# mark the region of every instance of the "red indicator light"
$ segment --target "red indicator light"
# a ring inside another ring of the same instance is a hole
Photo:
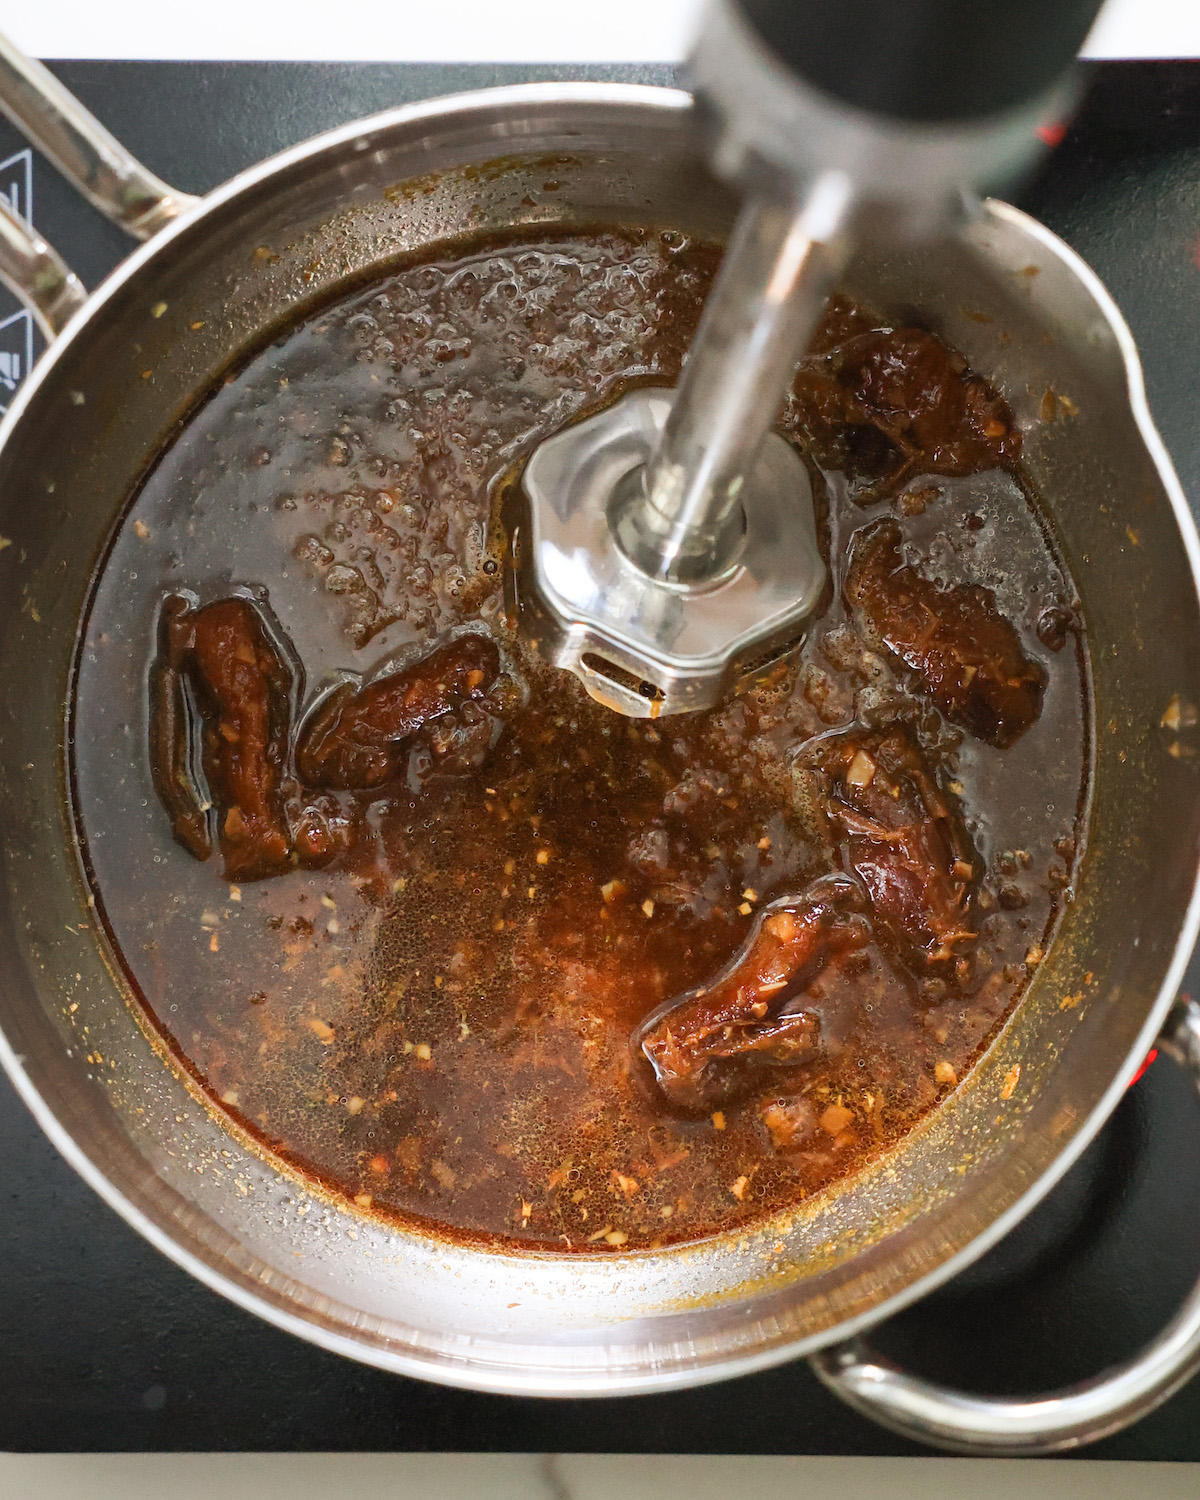
[[[1146,1071],[1155,1060],[1158,1055],[1158,1048],[1156,1047],[1150,1050],[1127,1087],[1131,1087],[1138,1082]]]

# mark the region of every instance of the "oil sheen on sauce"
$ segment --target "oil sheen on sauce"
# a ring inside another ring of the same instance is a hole
[[[126,972],[150,1020],[215,1103],[278,1158],[364,1210],[475,1239],[600,1254],[694,1239],[792,1205],[886,1150],[956,1086],[1014,1006],[1050,939],[1077,860],[1087,764],[1086,662],[1071,584],[1013,463],[970,472],[952,457],[926,470],[864,426],[841,432],[802,378],[780,425],[803,448],[813,473],[832,582],[802,650],[711,713],[628,721],[591,702],[574,678],[540,666],[505,616],[501,502],[506,478],[539,438],[632,382],[673,383],[718,258],[672,231],[626,230],[475,243],[438,262],[407,264],[286,333],[224,380],[166,448],[111,539],[80,640],[71,760],[77,823],[99,909]],[[494,744],[471,774],[442,775],[426,741],[414,741],[401,774],[380,791],[336,793],[354,837],[330,864],[236,884],[177,844],[150,777],[148,683],[163,599],[177,593],[201,605],[237,595],[255,602],[294,649],[305,706],[346,675],[364,676],[423,652],[464,625],[492,636],[515,691]],[[805,974],[802,1001],[819,1041],[788,1066],[766,1066],[725,1089],[718,1060],[704,1087],[662,1087],[634,1035],[674,997],[709,984],[779,903],[852,863],[865,812],[828,816],[832,786],[852,789],[896,725],[948,809],[975,936],[937,963],[881,937],[855,865],[852,958]],[[1042,684],[1037,719],[1003,748],[962,727],[847,600],[847,570],[868,528],[937,589],[986,589]]]

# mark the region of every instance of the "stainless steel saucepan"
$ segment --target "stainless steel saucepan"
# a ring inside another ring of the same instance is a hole
[[[172,192],[136,164],[43,70],[5,47],[0,54],[0,104],[101,210],[147,241],[90,297],[23,222],[0,213],[0,274],[36,313],[52,342],[0,429],[0,1059],[59,1151],[132,1226],[205,1283],[270,1321],[335,1351],[402,1373],[481,1390],[559,1396],[651,1391],[711,1381],[808,1354],[831,1387],[882,1421],[926,1440],[977,1452],[1047,1451],[1111,1432],[1165,1398],[1200,1362],[1200,1290],[1161,1338],[1130,1365],[1077,1389],[1021,1403],[960,1397],[882,1367],[853,1336],[948,1278],[989,1247],[1055,1183],[1096,1132],[1159,1033],[1200,1079],[1200,1020],[1189,1010],[1167,1017],[1199,922],[1200,736],[1188,707],[1200,703],[1199,549],[1192,519],[1146,410],[1135,351],[1123,321],[1094,275],[1044,228],[1008,206],[989,202],[958,240],[908,255],[863,257],[846,274],[846,290],[885,312],[916,309],[1003,390],[1027,429],[1025,453],[1083,597],[1091,651],[1097,733],[1087,847],[1075,899],[1022,1005],[964,1084],[887,1158],[760,1228],[668,1250],[588,1257],[485,1252],[341,1213],[233,1137],[147,1039],[88,903],[69,820],[65,723],[75,636],[93,568],[131,490],[177,424],[232,363],[290,321],[401,253],[519,224],[650,222],[719,237],[735,207],[692,152],[690,97],[668,90],[575,83],[506,88],[397,109],[324,135],[244,173],[200,202]],[[1067,397],[1043,421],[1044,391]]]

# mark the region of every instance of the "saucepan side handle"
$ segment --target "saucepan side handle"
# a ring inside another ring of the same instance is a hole
[[[87,293],[81,282],[49,245],[0,198],[0,279],[32,312],[47,340],[51,340],[86,299]]]
[[[144,240],[200,200],[176,191],[139,163],[41,63],[27,57],[6,38],[0,35],[0,110],[37,147],[98,210],[133,235]]]
[[[1128,1426],[1169,1398],[1200,1368],[1200,1281],[1166,1329],[1126,1364],[1116,1366],[1081,1384],[1024,1400],[970,1395],[925,1382],[878,1358],[860,1338],[836,1345],[812,1357],[810,1363],[823,1382],[850,1405],[894,1431],[921,1442],[961,1453],[1002,1456],[1046,1454],[1082,1446]],[[1186,1068],[1200,1091],[1200,1005],[1183,996],[1172,1009],[1158,1046]]]

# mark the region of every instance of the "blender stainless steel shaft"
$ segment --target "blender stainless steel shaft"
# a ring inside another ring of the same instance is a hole
[[[776,414],[800,348],[821,314],[827,289],[843,257],[841,229],[851,202],[852,185],[844,173],[832,172],[820,176],[805,199],[798,203],[762,195],[750,201],[741,214],[727,256],[727,273],[720,278],[706,306],[702,326],[686,361],[662,433],[643,470],[634,472],[616,499],[612,519],[619,545],[627,557],[652,578],[689,585],[721,575],[735,561],[744,541],[744,520],[740,492]]]
[[[711,0],[689,64],[708,152],[718,173],[742,187],[746,199],[676,390],[636,389],[600,413],[544,440],[521,477],[526,513],[517,534],[516,601],[526,631],[546,658],[577,674],[593,696],[627,715],[652,716],[713,706],[747,670],[800,639],[826,579],[815,532],[809,476],[797,450],[770,430],[835,279],[856,243],[871,235],[909,241],[950,233],[982,191],[1012,181],[1038,152],[1038,129],[1060,118],[1074,96],[1071,63],[1098,8],[1096,0],[1011,0],[969,6],[950,0]]]

